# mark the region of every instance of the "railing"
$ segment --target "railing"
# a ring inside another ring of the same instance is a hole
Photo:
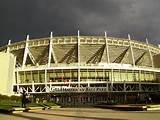
[[[12,86],[17,87],[17,93],[19,93],[22,89],[29,93],[88,93],[95,92],[93,93],[100,92],[153,92],[160,91],[160,87],[159,89],[160,83],[149,83],[151,84],[145,83],[140,83],[142,84],[137,83],[135,84],[125,83],[121,84],[111,83],[104,87],[99,87],[101,86],[93,87],[83,87],[85,86],[78,87],[62,86],[52,86],[52,84],[40,84],[42,85],[34,84],[16,84]]]
[[[138,87],[137,89],[131,88],[129,89],[123,88],[120,90],[113,87],[115,86],[109,86],[107,87],[83,87],[77,88],[79,87],[74,87],[58,88],[51,87],[49,88],[49,87],[45,89],[49,89],[47,90],[48,92],[59,93],[72,93],[70,92],[78,93],[78,92],[82,93],[85,92],[83,93],[92,92],[151,92],[158,91],[152,88],[150,89],[147,88],[149,87],[143,88],[141,91]]]
[[[87,67],[91,68],[93,67],[96,69],[130,69],[128,70],[133,69],[131,70],[135,69],[136,71],[136,69],[140,70],[140,69],[144,70],[155,71],[160,72],[160,68],[147,67],[143,66],[136,66],[134,67],[130,64],[120,64],[112,63],[108,64],[104,63],[92,64],[80,63],[80,66],[78,66],[78,63],[73,63],[75,64],[51,64],[51,67],[46,66],[48,65],[33,66],[29,66],[29,65],[24,67],[23,70],[21,67],[17,67],[17,71],[18,70],[22,71],[27,70],[25,71],[35,69],[39,70],[52,69],[52,68],[55,69],[77,69],[79,67],[83,69],[86,69],[82,67]],[[98,67],[96,68],[94,67]]]
[[[74,92],[107,92],[108,90],[108,88],[104,87],[90,87],[86,88],[88,87],[80,88],[57,88],[51,87],[50,90],[50,92],[61,93]]]

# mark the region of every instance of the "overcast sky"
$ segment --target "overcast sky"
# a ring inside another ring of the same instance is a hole
[[[79,28],[81,35],[103,35],[106,30],[109,36],[114,37],[120,37],[127,38],[127,34],[130,33],[132,39],[137,39],[143,41],[145,41],[146,36],[148,38],[150,43],[156,44],[160,43],[160,0],[0,0],[0,46],[7,44],[10,38],[13,42],[24,40],[26,35],[29,34],[31,38],[45,37],[49,36],[50,31],[53,31],[55,36],[68,35],[76,35]]]

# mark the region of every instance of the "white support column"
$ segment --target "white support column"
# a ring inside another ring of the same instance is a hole
[[[36,65],[36,61],[28,48],[29,35],[27,35],[26,42],[26,44],[24,52],[23,60],[22,67],[24,67],[27,59],[27,54],[30,58],[30,59],[34,65]],[[38,63],[37,64],[38,66]]]
[[[153,59],[152,54],[150,50],[150,45],[149,47],[148,39],[146,37],[146,42],[149,54],[151,62],[152,67],[154,67]]]
[[[53,33],[51,31],[50,35],[50,39],[49,48],[49,52],[48,63],[48,67],[50,67],[51,61],[51,57],[52,49],[52,45]]]
[[[34,81],[32,81],[32,93],[35,93],[35,90]]]
[[[36,92],[35,91],[35,88],[33,78],[33,74],[31,70],[30,74],[31,72],[31,76],[32,86],[32,93]]]
[[[134,67],[135,66],[135,62],[134,55],[131,42],[130,34],[128,34],[128,36],[130,47],[132,59],[132,63]]]
[[[47,69],[45,69],[45,92],[48,92],[47,87]]]
[[[124,87],[123,91],[125,92],[124,99],[125,101],[126,97],[125,99],[126,95],[126,81],[128,81],[128,77],[127,70],[125,70],[125,78],[126,78],[123,82],[123,89]]]
[[[108,83],[109,84],[107,81],[107,92],[109,92],[109,91],[108,85],[109,87]]]
[[[49,87],[49,91],[52,91],[52,83],[50,81]]]
[[[109,55],[108,44],[107,33],[105,31],[105,39],[106,49],[107,59],[107,63],[110,63]]]
[[[89,75],[88,68],[87,69],[87,77],[88,87],[90,87],[90,80],[88,79]]]
[[[27,85],[26,91],[27,95],[29,93],[29,89]]]
[[[11,40],[9,40],[8,43],[7,49],[7,53],[11,52],[10,51],[10,48]]]
[[[49,48],[49,52],[48,63],[48,67],[50,67],[51,61],[52,56],[56,65],[57,64],[57,60],[53,49],[53,33],[51,31],[50,35],[50,39]]]
[[[80,33],[78,29],[78,37],[77,35],[78,43],[78,86],[80,89]]]
[[[28,51],[28,45],[29,35],[27,35],[25,48],[24,53],[23,59],[22,68],[24,68],[26,62]]]
[[[140,69],[138,75],[139,73],[139,92],[141,92],[142,91],[141,86],[141,71]]]
[[[128,39],[131,40],[130,34],[128,34]]]
[[[80,64],[80,33],[78,29],[78,64]]]
[[[17,77],[16,84],[19,84],[20,83],[19,74],[19,73],[16,69],[16,75]]]
[[[20,94],[21,94],[20,91],[21,93],[19,85],[17,83],[17,93]]]
[[[113,79],[114,77],[113,72],[113,68],[111,68],[111,91],[113,91]]]

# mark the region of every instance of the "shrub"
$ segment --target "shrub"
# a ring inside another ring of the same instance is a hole
[[[2,101],[6,100],[7,101],[20,101],[21,100],[21,96],[14,96],[16,95],[10,96],[4,95],[0,95],[0,101],[4,100]]]

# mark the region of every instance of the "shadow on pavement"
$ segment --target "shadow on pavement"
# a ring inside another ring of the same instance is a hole
[[[37,117],[27,116],[19,114],[9,114],[12,116],[23,118],[31,120],[45,120],[47,119]]]
[[[52,113],[54,114],[46,113],[41,113],[31,112],[29,113],[40,114],[49,115],[54,116],[67,117],[71,117],[85,119],[89,119],[102,120],[128,120],[126,119],[112,118],[106,118],[92,117],[80,116],[68,115],[60,114],[56,114]]]
[[[81,109],[79,110],[80,109],[70,110],[70,109],[54,109],[54,111],[70,111],[70,112],[74,112],[76,110],[76,111],[90,112],[93,113],[93,112],[96,112],[96,113],[106,113],[106,111],[104,111],[104,109],[102,109],[103,111],[100,110],[100,111],[97,111],[97,110],[86,110],[86,109],[81,110]],[[107,111],[107,113],[113,113],[113,111],[111,111],[111,110]],[[107,109],[106,109],[107,110]],[[115,110],[114,110],[115,111]]]

